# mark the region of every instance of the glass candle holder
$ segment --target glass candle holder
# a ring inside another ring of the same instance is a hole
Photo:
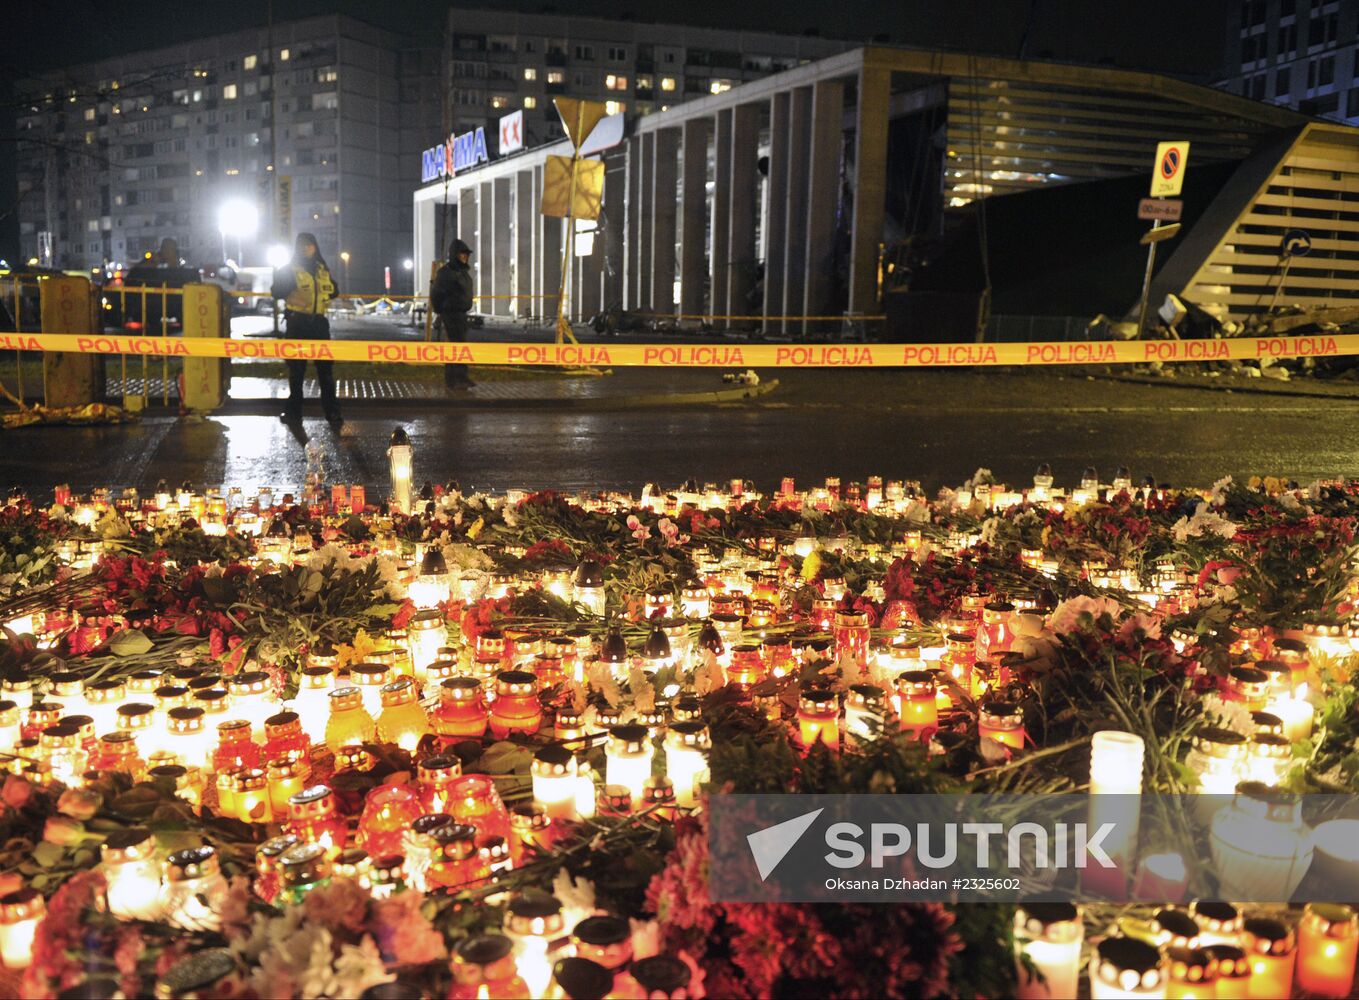
[[[1184,948],[1195,949],[1200,947],[1201,928],[1191,912],[1180,907],[1168,906],[1157,911],[1151,922],[1154,943],[1161,947]]]
[[[116,708],[127,700],[127,691],[125,682],[121,680],[104,679],[88,682],[85,686],[85,697],[88,709],[87,714],[94,718],[96,735],[116,731]]]
[[[46,913],[44,898],[38,890],[25,887],[0,896],[0,961],[6,969],[21,970],[28,968],[32,961],[32,949],[37,928]]]
[[[138,755],[134,736],[130,732],[117,731],[100,737],[96,750],[90,761],[91,769],[96,772],[127,774],[140,781],[145,769],[145,763]]]
[[[466,937],[455,946],[452,962],[453,984],[448,995],[448,1000],[482,1000],[493,997],[509,1000],[529,1000],[528,984],[519,976],[513,955],[513,943],[507,936],[495,934]]]
[[[304,843],[287,849],[279,858],[284,898],[293,905],[300,904],[307,894],[314,889],[329,884],[332,871],[332,857],[321,843]]]
[[[1192,747],[1185,760],[1186,765],[1199,778],[1199,792],[1208,795],[1229,795],[1234,792],[1237,784],[1246,777],[1247,741],[1245,735],[1220,727],[1201,727],[1195,734]]]
[[[1245,919],[1242,935],[1242,947],[1249,958],[1251,975],[1249,987],[1250,995],[1260,997],[1285,997],[1291,993],[1297,957],[1297,935],[1289,925],[1280,920],[1258,916]]]
[[[1169,947],[1165,950],[1166,960],[1166,1000],[1215,1000],[1216,963],[1207,950],[1202,948]],[[1286,991],[1277,996],[1289,995]]]
[[[220,871],[220,864],[215,848],[203,846],[172,853],[167,861],[161,899],[164,918],[172,925],[191,931],[215,932],[221,929],[221,917],[217,908],[227,893],[227,884]]]
[[[708,754],[711,748],[711,740],[707,726],[699,720],[674,722],[665,736],[666,772],[673,785],[676,803],[686,809],[696,806],[703,787],[709,780]]]
[[[512,733],[532,734],[538,731],[542,721],[542,708],[537,692],[537,677],[532,672],[517,670],[499,672],[496,677],[495,699],[491,706],[490,725],[492,734],[499,739],[504,739]]]
[[[901,730],[913,734],[916,739],[927,739],[930,730],[938,727],[938,702],[935,678],[932,672],[925,670],[911,670],[900,673],[895,682]]]
[[[82,746],[80,727],[76,723],[65,722],[52,725],[43,730],[39,743],[39,754],[50,780],[68,787],[78,787],[83,784],[83,776],[88,767],[89,755]]]
[[[278,708],[273,696],[272,685],[269,675],[261,670],[239,672],[225,679],[226,689],[231,697],[231,712],[234,717],[247,719],[250,723],[252,739],[262,744],[266,738],[265,722]]]
[[[292,796],[304,790],[307,774],[307,770],[302,760],[291,756],[285,756],[268,760],[265,769],[269,793],[270,806],[275,819],[289,815],[289,802]]]
[[[383,742],[395,744],[405,751],[413,753],[424,735],[430,731],[429,719],[418,700],[418,689],[412,679],[404,677],[383,686],[381,691],[382,709],[376,724],[378,739]]]
[[[842,609],[836,612],[834,620],[833,637],[837,659],[843,656],[850,656],[861,666],[866,665],[870,634],[869,619],[865,611]]]
[[[268,839],[256,849],[255,860],[256,864],[255,893],[266,902],[274,902],[282,887],[280,857],[285,851],[301,842],[295,835],[285,834]]]
[[[386,898],[406,887],[405,860],[402,854],[395,854],[371,859],[368,876],[370,883],[370,891],[375,900]]]
[[[417,788],[424,813],[442,813],[451,809],[454,792],[453,785],[462,774],[460,758],[450,754],[427,757],[419,763],[417,771]]]
[[[548,744],[536,752],[531,765],[531,773],[534,801],[541,805],[550,818],[564,820],[574,819],[576,815],[577,772],[574,755],[561,744]]]
[[[465,739],[480,737],[485,733],[489,718],[482,691],[482,684],[479,679],[470,677],[455,677],[442,682],[439,693],[439,704],[432,714],[432,726],[446,745]]]
[[[474,826],[484,838],[496,836],[508,839],[510,833],[509,814],[497,790],[495,782],[491,776],[482,774],[467,774],[455,779],[449,787],[453,816],[457,821]]]
[[[1214,996],[1220,1000],[1247,1000],[1252,994],[1251,973],[1251,965],[1245,951],[1237,945],[1229,944],[1213,944],[1204,948],[1215,970]]]
[[[411,618],[408,628],[408,642],[414,678],[422,687],[428,680],[430,666],[439,658],[439,652],[447,642],[447,631],[442,613],[436,610],[428,610],[419,612]]]
[[[361,692],[363,708],[375,719],[381,712],[381,688],[393,679],[389,666],[379,662],[369,662],[353,664],[350,669],[350,684]]]
[[[1018,705],[1011,702],[988,700],[980,704],[978,720],[979,734],[983,744],[988,740],[1013,750],[1023,750],[1025,737],[1022,712]]]
[[[251,767],[259,767],[262,763],[262,754],[259,745],[252,740],[252,724],[244,719],[235,719],[220,723],[216,726],[218,743],[212,754],[212,767],[215,772]]]
[[[1022,1000],[1050,1000],[1076,996],[1084,928],[1079,907],[1070,903],[1028,903],[1017,908],[1015,915],[1015,942],[1018,970],[1018,986],[1016,996]]]
[[[818,689],[812,689],[801,692],[797,714],[798,732],[800,743],[804,748],[809,748],[819,741],[831,749],[836,751],[839,747],[838,715],[839,709],[838,699],[834,692]]]
[[[325,732],[330,713],[329,694],[333,688],[334,674],[332,667],[309,664],[300,671],[298,677],[299,690],[291,704],[292,710],[297,713],[303,729],[312,743],[325,743]]]
[[[511,837],[509,842],[510,854],[513,866],[518,867],[522,865],[526,856],[530,850],[549,850],[554,840],[553,822],[542,805],[536,802],[517,804],[511,813]]]
[[[1281,783],[1291,766],[1292,748],[1290,740],[1284,736],[1257,732],[1250,739],[1247,751],[1246,772],[1250,780],[1269,785],[1277,785]]]
[[[1259,711],[1265,708],[1269,686],[1269,674],[1252,666],[1238,666],[1230,669],[1228,679],[1228,692],[1233,699],[1244,703],[1248,711]]]
[[[629,922],[623,918],[607,914],[596,914],[578,922],[572,932],[571,937],[576,955],[597,963],[615,975],[626,971],[633,958],[632,934]]]
[[[376,857],[401,852],[404,835],[414,821],[429,811],[425,807],[417,790],[408,785],[382,784],[368,792],[358,826],[358,842],[369,855]]]
[[[1243,927],[1243,917],[1238,908],[1229,902],[1209,900],[1196,900],[1190,907],[1200,926],[1200,941],[1202,945],[1222,943],[1234,943],[1238,940]]]
[[[966,691],[970,690],[972,668],[976,661],[975,640],[975,632],[952,631],[945,636],[944,653],[940,666],[957,686]]]
[[[548,894],[539,892],[525,892],[512,897],[506,910],[503,930],[513,943],[517,971],[528,985],[532,996],[542,996],[551,978],[552,968],[550,957],[552,951],[565,932],[565,922],[560,902]]]
[[[109,912],[118,919],[154,921],[161,915],[161,866],[156,854],[155,838],[149,830],[142,828],[130,828],[112,832],[100,847],[102,871],[107,883],[106,896]]]
[[[1155,947],[1140,940],[1116,935],[1103,939],[1095,949],[1090,958],[1091,1000],[1123,1000],[1127,998],[1160,998],[1166,995],[1166,977],[1164,963],[1160,951]]]
[[[1311,903],[1306,907],[1298,929],[1296,980],[1298,988],[1321,997],[1336,998],[1348,996],[1353,984],[1357,948],[1359,948],[1359,918],[1351,907],[1337,904]]]
[[[402,835],[403,877],[405,884],[416,891],[423,892],[427,889],[426,876],[433,861],[436,847],[435,832],[440,828],[455,823],[453,816],[445,813],[423,815],[411,822]]]
[[[606,762],[606,784],[623,786],[628,789],[634,801],[640,801],[645,781],[651,775],[654,752],[648,729],[642,725],[614,725],[610,730],[605,752]]]
[[[882,688],[874,684],[853,684],[846,694],[845,707],[845,724],[847,733],[860,739],[870,739],[878,737],[883,733],[886,714],[887,698]]]
[[[324,740],[329,747],[334,748],[353,743],[373,742],[377,736],[376,722],[365,706],[363,692],[354,687],[337,688],[329,694],[330,716],[325,729]]]
[[[302,725],[300,714],[293,711],[282,711],[269,716],[265,721],[265,740],[263,748],[263,758],[268,761],[286,758],[293,759],[305,764],[309,757],[310,747],[310,740]]]
[[[338,815],[335,798],[330,788],[324,785],[314,785],[289,798],[289,816],[286,831],[293,834],[302,842],[322,844],[333,857],[346,846],[348,838],[348,828],[343,818]]]
[[[268,778],[265,771],[259,768],[241,768],[234,772],[232,808],[237,818],[248,824],[266,824],[273,822],[273,813]]]

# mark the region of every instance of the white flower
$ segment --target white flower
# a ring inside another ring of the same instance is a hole
[[[510,528],[515,528],[520,524],[520,519],[515,509],[505,504],[503,511],[503,516],[506,526]]]
[[[558,872],[554,880],[551,893],[562,905],[567,912],[567,926],[572,926],[580,920],[593,914],[597,909],[595,884],[587,878],[575,879],[564,866]]]
[[[1281,507],[1291,512],[1298,512],[1304,509],[1302,504],[1296,495],[1291,492],[1284,492],[1278,497],[1278,501]],[[1309,509],[1308,516],[1311,513]]]
[[[1057,635],[1064,635],[1074,631],[1077,627],[1082,614],[1087,613],[1095,620],[1106,614],[1115,620],[1121,617],[1124,608],[1112,598],[1100,597],[1077,596],[1060,603],[1049,616],[1047,627]]]
[[[619,684],[613,675],[611,665],[599,660],[594,660],[589,665],[587,672],[587,679],[590,687],[600,693],[611,707],[618,707],[622,701],[622,694]]]
[[[1176,542],[1182,544],[1192,537],[1202,537],[1213,535],[1229,540],[1236,536],[1240,526],[1212,511],[1206,503],[1199,502],[1192,518],[1181,517],[1172,528],[1172,533]]]
[[[104,540],[124,538],[131,536],[131,527],[116,509],[111,507],[104,514],[95,524],[94,531]]]
[[[450,569],[474,570],[490,570],[494,568],[494,561],[480,550],[465,544],[455,543],[442,546],[442,553]]]
[[[1204,716],[1212,720],[1214,724],[1234,731],[1246,736],[1252,736],[1256,731],[1251,710],[1242,702],[1225,700],[1215,693],[1208,693],[1203,696],[1202,704]]]
[[[1220,479],[1214,483],[1210,491],[1210,502],[1212,506],[1224,506],[1226,498],[1226,493],[1232,484],[1233,480],[1230,475]]]
[[[357,997],[373,986],[395,981],[395,975],[388,973],[383,962],[380,951],[371,936],[365,935],[358,946],[343,943],[339,957],[335,960],[334,997]]]
[[[629,672],[628,686],[632,696],[634,709],[639,713],[646,713],[652,711],[655,705],[655,688],[647,678],[639,663],[634,663]]]
[[[659,924],[656,920],[645,921],[629,918],[631,929],[631,940],[634,961],[659,955],[661,950]]]

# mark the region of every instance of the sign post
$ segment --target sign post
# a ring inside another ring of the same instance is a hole
[[[561,217],[567,220],[557,302],[556,343],[561,344],[568,339],[577,344],[567,316],[566,287],[573,251],[576,218],[597,219],[600,211],[604,176],[603,161],[581,160],[581,148],[593,130],[606,115],[606,107],[602,102],[560,97],[553,102],[574,149],[571,157],[549,157],[545,167],[543,200],[540,211],[543,215]]]
[[[1158,144],[1150,189],[1150,197],[1139,202],[1139,218],[1152,218],[1153,227],[1140,242],[1148,244],[1148,254],[1138,311],[1137,334],[1139,339],[1144,337],[1150,285],[1153,275],[1157,244],[1163,239],[1172,237],[1178,233],[1180,223],[1176,221],[1172,231],[1158,236],[1161,220],[1179,220],[1183,204],[1177,197],[1181,193],[1188,160],[1190,143],[1186,141],[1167,141]]]

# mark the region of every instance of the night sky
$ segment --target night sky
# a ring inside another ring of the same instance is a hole
[[[1227,6],[1233,0],[1178,0],[1156,3],[1139,0],[861,0],[813,3],[789,0],[670,0],[558,0],[557,4],[522,0],[486,0],[469,6],[510,11],[559,13],[792,33],[817,32],[823,36],[965,50],[1011,56],[1026,56],[1158,70],[1209,82],[1219,74]],[[29,73],[266,23],[264,0],[239,0],[233,4],[179,2],[97,3],[92,0],[11,0],[6,13],[13,45],[0,76],[0,256],[11,257],[17,248],[16,185],[14,174],[14,81]],[[274,19],[280,21],[331,12],[345,13],[391,30],[417,31],[427,38],[441,34],[448,3],[434,0],[274,0]]]

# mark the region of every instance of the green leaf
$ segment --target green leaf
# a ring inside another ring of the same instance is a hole
[[[531,762],[531,755],[528,749],[507,741],[501,741],[493,744],[485,750],[479,761],[479,766],[491,774],[506,774],[518,771],[527,771]]]
[[[135,656],[144,654],[153,648],[153,642],[139,629],[130,629],[118,633],[111,639],[109,649],[117,656]]]
[[[32,855],[33,859],[44,868],[50,868],[57,864],[65,855],[65,848],[47,841],[42,841],[33,848]]]

